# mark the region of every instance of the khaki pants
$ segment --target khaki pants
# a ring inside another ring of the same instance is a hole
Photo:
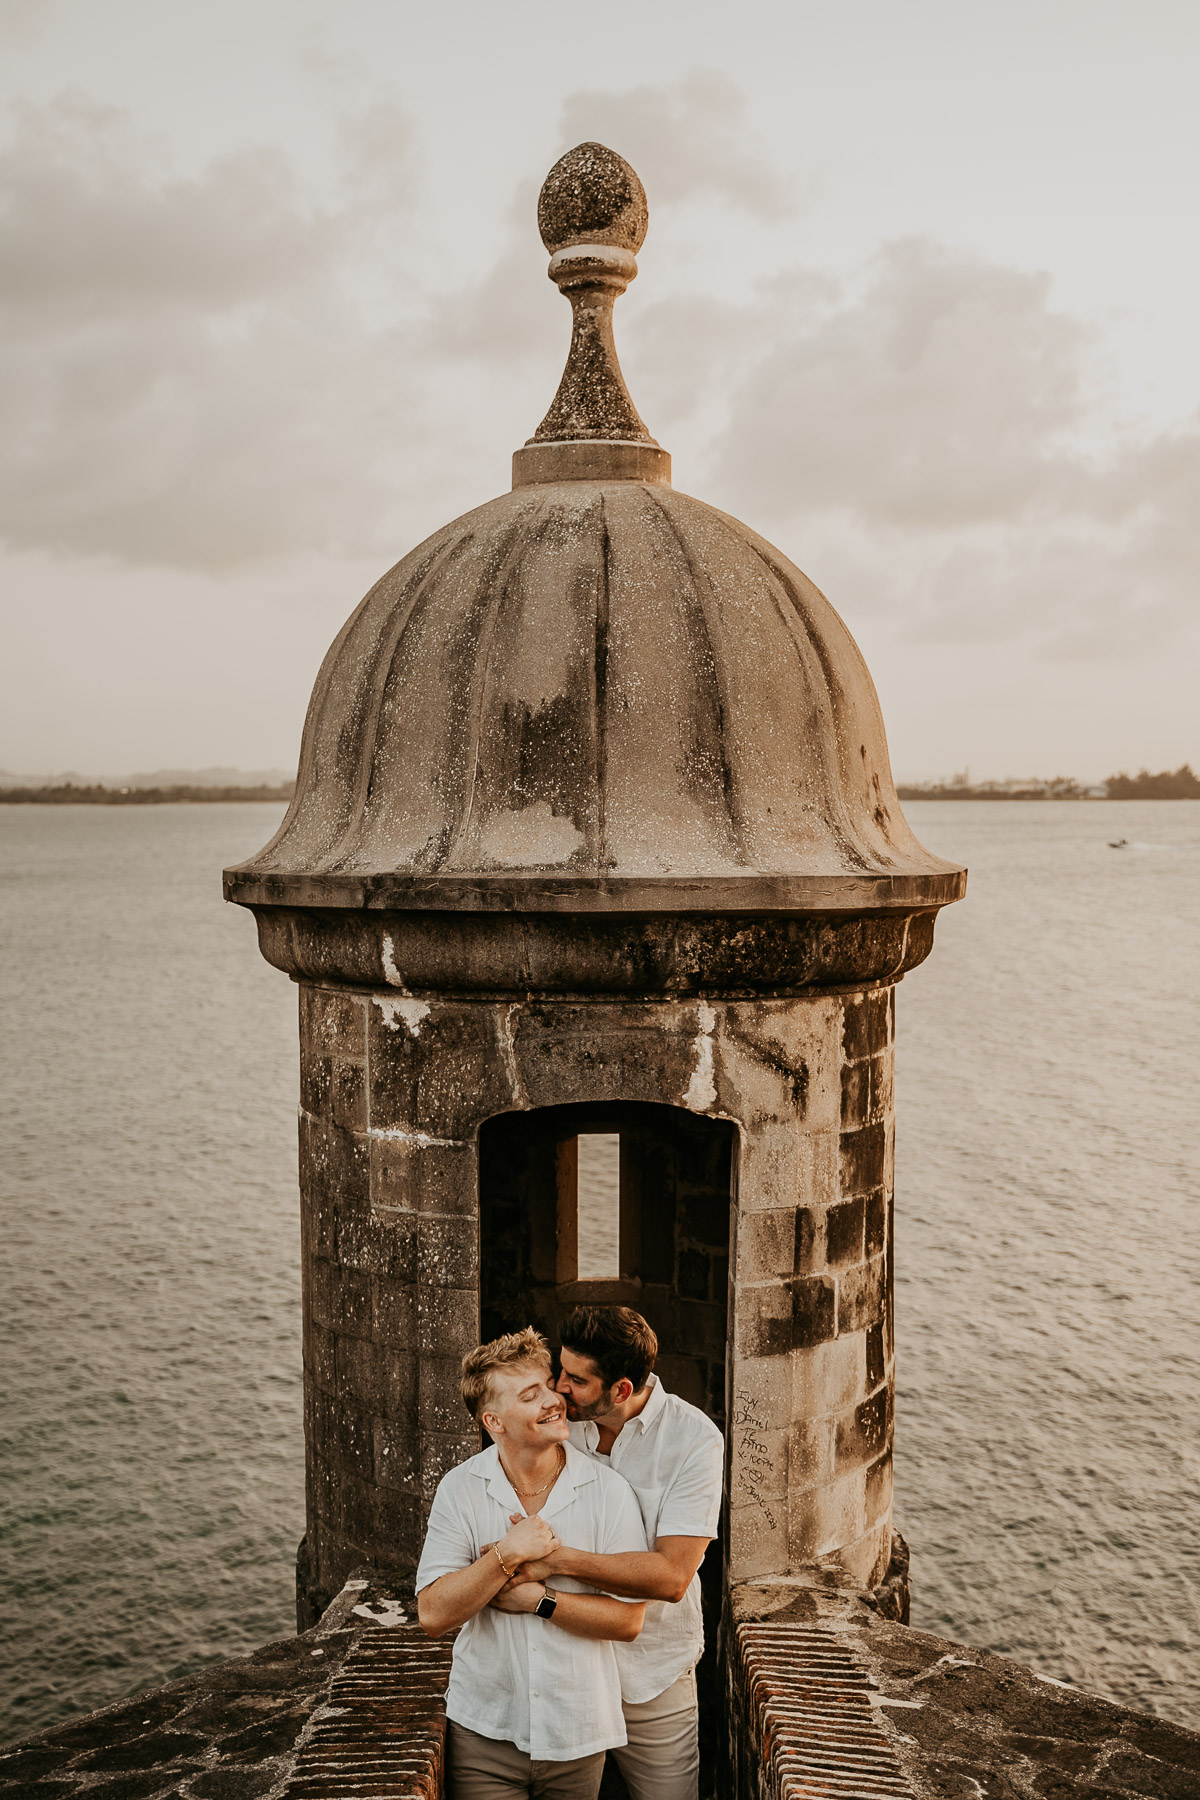
[[[448,1776],[446,1786],[447,1800],[516,1800],[516,1796],[528,1796],[532,1800],[596,1800],[604,1770],[604,1752],[569,1761],[534,1761],[511,1742],[488,1738],[448,1720],[447,1725]]]
[[[618,1764],[632,1800],[697,1800],[699,1782],[698,1712],[695,1671],[691,1671],[649,1702],[624,1705],[628,1743],[609,1752]]]

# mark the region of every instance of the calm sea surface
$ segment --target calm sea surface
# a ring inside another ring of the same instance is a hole
[[[941,916],[933,959],[904,982],[899,999],[897,1519],[913,1547],[914,1623],[1020,1658],[1047,1673],[1200,1727],[1200,1211],[1198,1191],[1200,804],[925,804],[908,810],[928,845],[971,864],[969,899]],[[277,806],[0,808],[0,1116],[3,1130],[0,1355],[0,1737],[18,1736],[292,1629],[293,1555],[303,1524],[295,1142],[295,989],[258,957],[251,918],[219,901],[219,869],[267,840]]]

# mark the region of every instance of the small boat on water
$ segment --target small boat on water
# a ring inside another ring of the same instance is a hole
[[[1129,846],[1129,840],[1123,837],[1116,840],[1109,840],[1108,847],[1116,849]]]

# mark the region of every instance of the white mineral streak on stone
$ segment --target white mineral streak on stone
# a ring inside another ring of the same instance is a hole
[[[702,1001],[698,1008],[699,1030],[693,1042],[696,1061],[684,1098],[684,1103],[691,1111],[704,1112],[715,1104],[716,1096],[714,1073],[714,1050],[712,1034],[716,1024],[716,1016],[712,1007]]]
[[[431,1012],[430,1004],[409,996],[398,998],[372,996],[373,1004],[381,1010],[386,1027],[393,1031],[400,1030],[400,1020],[414,1038],[418,1037],[421,1023]]]
[[[548,801],[539,801],[522,809],[495,813],[479,831],[478,852],[481,867],[535,868],[564,866],[584,843],[584,836],[569,817],[554,814]]]
[[[381,959],[384,978],[390,985],[398,988],[403,992],[408,992],[406,985],[395,963],[393,938],[385,932],[382,942]]]
[[[637,272],[636,259],[630,251],[618,246],[587,243],[569,245],[554,252],[550,259],[548,273],[552,279],[558,270],[570,267],[573,263],[581,261],[599,262],[634,279]]]
[[[405,997],[401,999],[384,999],[373,996],[373,1003],[380,1008],[387,1028],[393,1031],[400,1030],[400,1020],[414,1038],[418,1037],[421,1023],[430,1013],[431,1007],[425,1002],[412,998],[396,965],[393,938],[385,933],[382,940],[381,961],[383,974],[389,985],[398,988]]]
[[[370,1127],[366,1135],[371,1139],[408,1144],[416,1148],[443,1147],[463,1147],[462,1141],[443,1139],[418,1131],[414,1131],[399,1127],[391,1128]]]
[[[352,1609],[353,1613],[383,1627],[394,1627],[408,1623],[408,1615],[401,1601],[388,1599],[372,1604],[357,1604]]]
[[[514,1017],[521,1010],[519,1003],[511,1003],[506,1010],[501,1023],[501,1041],[513,1099],[522,1108],[528,1106],[528,1099],[521,1074],[517,1057],[514,1026]]]

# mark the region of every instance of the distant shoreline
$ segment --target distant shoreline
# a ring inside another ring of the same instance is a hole
[[[107,805],[200,804],[230,802],[290,802],[294,791],[293,785],[248,787],[244,786],[174,785],[159,787],[133,787],[109,788],[99,784],[83,786],[68,783],[59,785],[0,788],[0,804]]]
[[[1049,783],[971,785],[960,781],[924,784],[901,783],[896,790],[901,801],[991,801],[1083,802],[1125,800],[1200,800],[1200,780],[1186,767],[1172,774],[1110,777],[1104,785],[1087,789],[1068,779]],[[167,784],[156,786],[107,786],[101,783],[84,784],[68,783],[0,787],[0,805],[34,804],[127,806],[132,805],[291,802],[295,784],[260,785]]]
[[[1019,789],[977,789],[953,786],[930,788],[901,785],[896,790],[901,801],[1016,801],[1105,803],[1116,800],[1175,800],[1198,799],[1200,795],[1147,792],[1131,794],[1090,794],[1086,792],[1057,793],[1041,788]]]

